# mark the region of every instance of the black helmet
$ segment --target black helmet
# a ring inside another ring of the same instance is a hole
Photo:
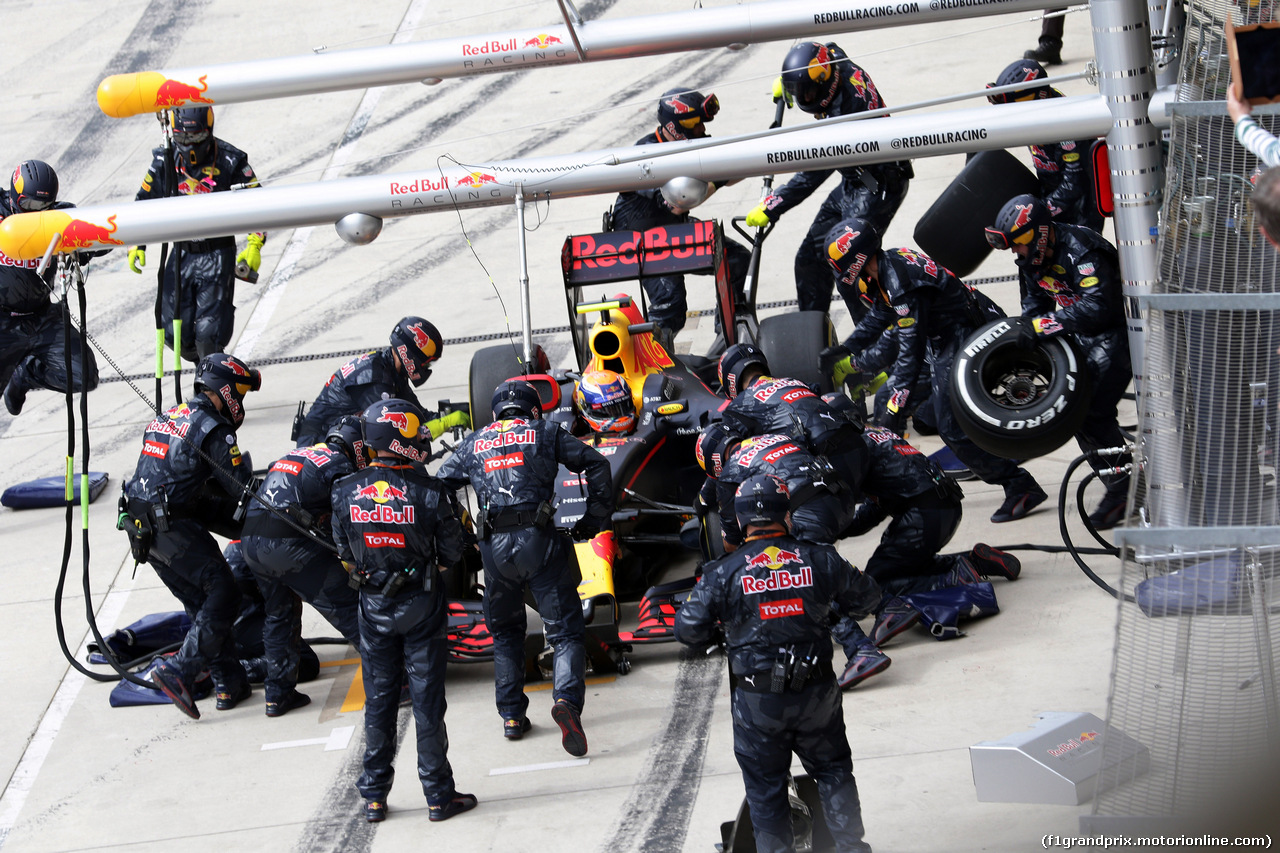
[[[261,390],[261,375],[258,370],[252,369],[235,357],[225,353],[214,353],[204,357],[198,364],[194,385],[195,391],[211,391],[222,400],[235,426],[239,428],[244,418],[243,400],[247,392]]]
[[[721,107],[715,93],[705,96],[699,92],[686,87],[677,87],[664,93],[659,100],[658,117],[660,128],[670,140],[701,138],[707,136],[704,123],[712,121]]]
[[[743,436],[722,422],[713,422],[703,429],[695,445],[695,454],[699,464],[709,477],[718,478],[733,446],[741,441]]]
[[[1052,213],[1044,201],[1029,194],[1021,194],[1009,200],[998,213],[994,226],[983,229],[988,242],[996,250],[1014,250],[1018,255],[1016,262],[1020,267],[1027,267],[1033,270],[1042,267],[1048,257],[1052,226]],[[1027,253],[1020,252],[1017,247],[1028,247]]]
[[[325,443],[332,448],[342,453],[359,469],[365,467],[367,460],[364,454],[364,442],[361,418],[355,415],[344,415],[334,426],[330,428],[324,439]]]
[[[987,88],[1010,85],[1044,79],[1048,76],[1044,68],[1034,60],[1024,58],[1011,63],[1001,73],[995,83],[988,84]],[[991,104],[1000,104],[1018,101],[1054,97],[1054,92],[1047,84],[987,96]]]
[[[212,132],[214,117],[212,108],[204,106],[178,108],[170,112],[170,125],[177,154],[178,165],[188,170],[207,166],[212,162],[216,144]]]
[[[542,416],[542,401],[537,389],[525,380],[506,380],[498,386],[492,398],[492,413],[495,420],[501,420],[507,417],[520,416],[539,420]]]
[[[373,451],[387,451],[413,462],[428,462],[431,454],[430,434],[424,413],[415,403],[399,398],[390,398],[375,403],[367,408],[361,417],[361,422],[365,452],[371,459],[374,455]]]
[[[734,502],[734,512],[740,526],[744,532],[749,525],[766,525],[774,523],[784,523],[790,507],[790,494],[788,488],[781,480],[766,474],[757,474],[749,477],[741,483],[736,492]]]
[[[826,236],[827,258],[838,280],[849,287],[858,286],[864,302],[869,307],[882,292],[878,287],[869,296],[866,289],[867,285],[859,279],[864,265],[881,249],[881,236],[867,223],[858,217],[851,217],[837,224]]]
[[[57,176],[51,166],[41,160],[28,160],[21,163],[12,173],[9,195],[10,204],[15,212],[33,212],[51,208],[57,200],[59,185]]]
[[[722,390],[729,399],[734,398],[742,389],[741,378],[750,366],[756,365],[766,375],[770,370],[765,355],[756,345],[741,342],[730,347],[721,355],[718,365],[718,376]]]
[[[784,88],[801,110],[810,113],[825,113],[837,95],[844,72],[841,62],[845,59],[843,53],[838,53],[831,46],[815,42],[808,42],[793,47],[786,56],[782,65],[782,80]]]
[[[421,317],[407,316],[397,323],[390,335],[390,343],[415,388],[421,386],[431,374],[430,364],[441,356],[443,348],[442,337],[434,325]]]

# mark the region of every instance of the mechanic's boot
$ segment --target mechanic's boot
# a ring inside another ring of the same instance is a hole
[[[1006,489],[1006,498],[1000,508],[992,515],[990,520],[994,523],[1001,523],[1020,519],[1024,517],[1034,508],[1046,500],[1048,496],[1038,484],[1031,480],[1028,488],[1019,489]]]
[[[387,805],[385,800],[375,799],[370,799],[365,802],[364,814],[365,820],[369,823],[375,823],[385,821],[387,814]]]
[[[957,555],[954,559],[953,567],[943,576],[940,585],[934,588],[946,588],[979,583],[983,580],[978,571],[965,555]]]
[[[503,725],[503,735],[506,740],[521,740],[524,734],[531,730],[532,726],[531,722],[526,715],[520,719],[505,719]]]
[[[152,670],[150,677],[152,682],[167,696],[180,711],[193,719],[200,720],[200,713],[190,692],[177,668],[166,662],[162,662]]]
[[[235,688],[218,688],[215,694],[217,710],[222,711],[234,709],[239,703],[251,695],[252,689],[250,683],[245,681]]]
[[[478,803],[477,798],[471,794],[460,793],[455,790],[449,798],[438,800],[428,800],[429,810],[429,820],[433,822],[444,821],[456,815],[475,808]]]
[[[838,685],[842,690],[846,690],[887,669],[891,663],[891,659],[878,649],[873,646],[864,646],[859,648],[854,656],[850,658],[843,672],[838,679]]]
[[[25,380],[25,371],[21,363],[12,373],[3,393],[3,397],[5,406],[10,415],[16,416],[20,414],[25,403],[27,388]]]
[[[1061,38],[1041,36],[1037,47],[1024,52],[1024,58],[1033,60],[1047,66],[1062,65],[1061,52],[1062,42]]]
[[[1118,494],[1106,493],[1103,497],[1096,509],[1088,517],[1088,523],[1096,531],[1103,531],[1112,529],[1125,519],[1127,508],[1127,495],[1122,493]]]
[[[1019,577],[1021,568],[1020,561],[1013,555],[983,543],[976,543],[968,556],[969,561],[982,577],[998,576],[1011,581],[1015,580]]]
[[[282,699],[278,701],[266,701],[265,706],[265,715],[274,718],[286,715],[289,711],[309,705],[311,701],[310,696],[295,689]]]
[[[552,708],[552,717],[562,731],[562,744],[566,752],[576,757],[586,756],[588,749],[587,739],[581,725],[580,712],[565,700],[558,700]]]
[[[887,642],[916,624],[920,621],[920,614],[900,597],[895,596],[889,599],[882,608],[875,621],[870,638],[877,647],[881,647]]]

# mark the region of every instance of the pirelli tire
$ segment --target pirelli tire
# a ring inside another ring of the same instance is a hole
[[[469,394],[472,428],[479,429],[492,422],[492,399],[494,391],[501,382],[523,373],[520,360],[521,353],[518,347],[509,343],[481,348],[475,352],[471,360],[469,374]]]
[[[1017,346],[1018,326],[1031,322],[1021,317],[999,319],[981,327],[960,347],[949,379],[952,409],[961,427],[973,442],[990,453],[1006,458],[1023,460],[1043,455],[1060,447],[1075,435],[1089,409],[1090,383],[1086,364],[1065,334],[1044,340],[1031,350]]]
[[[825,311],[800,311],[768,317],[760,321],[756,341],[768,361],[771,375],[795,379],[819,387],[821,394],[833,390],[830,378],[822,375],[819,368],[819,353],[835,343],[834,327]]]

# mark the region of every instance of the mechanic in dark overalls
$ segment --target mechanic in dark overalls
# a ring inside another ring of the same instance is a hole
[[[245,394],[261,389],[261,374],[229,354],[216,353],[202,358],[197,368],[192,398],[153,418],[145,430],[138,466],[123,488],[121,527],[128,532],[134,559],[149,562],[193,619],[181,649],[153,671],[152,679],[183,713],[197,720],[200,715],[191,691],[198,674],[207,667],[214,679],[217,710],[229,710],[250,695],[251,687],[235,651],[231,628],[240,603],[240,591],[211,529],[234,538],[239,533],[238,508],[254,486],[250,458],[238,449],[236,430],[243,422]]]
[[[233,335],[235,266],[243,260],[255,273],[261,264],[260,249],[267,239],[266,231],[249,233],[244,251],[235,254],[235,238],[227,236],[177,242],[168,257],[164,273],[161,317],[168,346],[172,349],[175,290],[179,275],[181,279],[182,358],[193,361],[225,348]],[[212,134],[214,115],[211,106],[191,106],[172,110],[168,115],[174,143],[173,159],[175,187],[170,186],[164,146],[153,148],[153,159],[135,199],[139,201],[176,196],[188,196],[260,186],[246,153]],[[129,248],[129,268],[140,275],[146,262],[145,244]]]
[[[332,374],[306,414],[295,438],[299,447],[321,442],[343,415],[359,415],[375,402],[393,397],[420,404],[412,389],[423,385],[432,373],[430,365],[442,356],[443,340],[435,325],[420,317],[408,316],[401,319],[391,331],[389,345],[353,357]],[[455,427],[469,427],[470,421],[466,411],[456,411],[428,422],[432,438],[437,438],[446,430]]]
[[[855,215],[867,220],[884,233],[906,195],[909,181],[914,175],[910,160],[839,168],[842,181],[825,199],[795,255],[795,278],[800,310],[828,311],[833,285],[825,256],[825,236],[838,221]],[[849,59],[844,51],[833,43],[806,42],[793,47],[784,59],[781,76],[775,85],[774,98],[784,97],[818,119],[850,115],[886,107],[868,73]],[[797,173],[747,214],[746,225],[762,228],[808,198],[831,174],[833,169],[818,169]],[[855,133],[853,125],[844,125]]]
[[[359,594],[348,584],[349,576],[333,548],[330,520],[331,495],[335,481],[365,466],[360,418],[345,415],[321,444],[297,448],[271,464],[254,500],[249,505],[241,538],[243,556],[263,593],[265,617],[263,639],[267,669],[265,682],[266,716],[277,717],[310,703],[310,697],[296,690],[301,642],[303,600],[312,605],[358,652],[361,643],[358,622]]]
[[[811,387],[796,379],[771,377],[764,353],[753,344],[741,343],[729,347],[719,359],[718,374],[722,393],[731,400],[722,417],[725,424],[741,435],[782,434],[802,445],[815,455],[824,457],[832,464],[852,498],[856,498],[867,462],[867,450],[860,429],[832,410]]]
[[[853,291],[866,305],[869,313],[842,344],[824,350],[821,356],[823,370],[861,372],[862,351],[876,343],[886,328],[897,325],[898,351],[889,376],[890,397],[879,424],[900,435],[904,432],[912,391],[928,362],[932,369],[932,396],[934,419],[943,442],[983,481],[1004,487],[1005,500],[990,520],[997,523],[1020,519],[1048,497],[1032,475],[1012,461],[981,450],[963,431],[952,412],[949,378],[959,347],[977,327],[1004,314],[993,302],[922,253],[906,248],[882,250],[880,235],[862,219],[846,219],[829,234],[828,254],[842,292]]]
[[[829,621],[833,603],[844,613],[860,618],[871,612],[881,596],[874,581],[844,560],[833,547],[795,540],[784,526],[790,504],[786,485],[765,475],[755,475],[739,486],[734,509],[746,537],[742,548],[705,566],[703,575],[675,616],[676,639],[691,645],[705,645],[716,640],[722,627],[729,660],[735,754],[743,776],[757,851],[771,853],[794,850],[788,782],[793,752],[817,783],[827,824],[839,851],[868,851],[843,714],[841,694],[832,669]]]
[[[332,529],[339,556],[351,571],[351,583],[359,589],[359,625],[365,694],[365,747],[363,771],[356,784],[364,799],[367,822],[385,821],[397,744],[397,719],[402,680],[407,669],[416,731],[418,775],[429,806],[429,820],[442,821],[477,806],[474,795],[458,793],[447,754],[445,675],[448,655],[446,599],[439,572],[458,564],[463,558],[463,530],[450,491],[420,468],[430,458],[430,442],[421,408],[409,401],[393,398],[371,405],[362,415],[363,439],[369,465],[335,482],[331,496]]]
[[[995,248],[1012,250],[1016,255],[1023,316],[1031,319],[1031,328],[1021,327],[1019,345],[1032,348],[1038,340],[1061,334],[1068,335],[1084,358],[1091,377],[1092,394],[1088,412],[1076,435],[1077,443],[1107,488],[1099,504],[1088,518],[1095,530],[1111,529],[1124,519],[1130,475],[1102,472],[1131,463],[1130,453],[1103,455],[1093,452],[1103,448],[1124,448],[1127,441],[1117,422],[1117,406],[1132,378],[1120,268],[1116,249],[1094,230],[1054,220],[1046,202],[1026,194],[1012,198],[998,213],[994,226],[985,230],[989,241]]]
[[[0,386],[7,411],[15,417],[22,411],[28,390],[39,388],[65,392],[68,386],[65,364],[67,348],[71,350],[71,387],[72,391],[93,390],[99,381],[93,349],[82,351],[87,356],[88,374],[82,376],[81,365],[82,350],[78,336],[66,342],[61,314],[51,301],[51,287],[57,267],[51,264],[43,278],[35,272],[41,259],[23,261],[12,259],[0,252]],[[55,172],[46,162],[27,159],[14,170],[7,193],[0,194],[0,221],[13,214],[74,207],[69,203],[57,203],[59,183]]]
[[[687,87],[675,87],[660,96],[658,108],[658,129],[634,143],[644,145],[709,137],[704,124],[713,120],[720,107],[715,94],[706,96]],[[613,206],[612,229],[640,231],[659,226],[696,222],[685,209],[674,207],[666,200],[660,187],[620,193]],[[658,276],[646,276],[640,280],[648,299],[648,320],[658,325],[655,336],[668,350],[672,350],[672,339],[685,326],[687,311],[686,288],[683,274],[669,274]],[[741,293],[750,259],[750,251],[726,237],[724,241],[731,284],[737,293]],[[716,188],[712,183],[710,193]]]
[[[524,589],[529,588],[545,627],[546,641],[554,649],[552,717],[562,731],[562,745],[572,756],[586,755],[587,743],[580,717],[585,697],[585,625],[577,587],[581,579],[570,541],[555,529],[553,499],[560,466],[584,475],[587,491],[584,514],[570,532],[574,540],[587,540],[610,527],[614,501],[610,467],[605,457],[557,425],[542,420],[542,402],[534,386],[521,380],[509,380],[498,386],[491,401],[494,422],[462,439],[437,475],[451,488],[473,487],[479,508],[476,518],[485,578],[484,615],[493,640],[496,703],[506,739],[519,740],[532,726],[526,714],[529,702],[524,692],[526,619]]]

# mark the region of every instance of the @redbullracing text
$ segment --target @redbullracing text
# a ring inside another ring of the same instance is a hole
[[[1140,848],[1157,847],[1186,847],[1200,850],[1218,847],[1248,847],[1271,849],[1271,835],[1238,837],[1203,835],[1164,835],[1144,837],[1133,837],[1113,835],[1083,836],[1065,836],[1047,834],[1041,837],[1042,848],[1047,849],[1059,848],[1064,849],[1082,848],[1103,849],[1134,847]]]

